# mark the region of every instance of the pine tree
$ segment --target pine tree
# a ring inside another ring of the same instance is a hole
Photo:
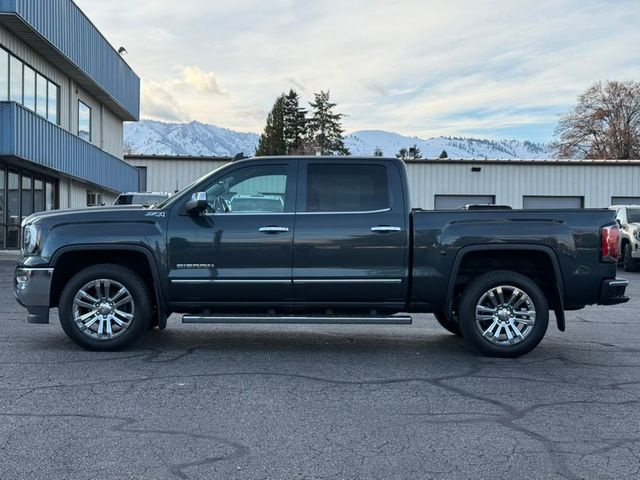
[[[330,91],[315,94],[315,102],[310,102],[313,112],[312,117],[308,122],[308,135],[313,145],[314,149],[324,155],[349,155],[350,153],[344,143],[344,132],[341,125],[341,121],[343,114],[334,113],[335,103],[330,103]]]
[[[422,158],[421,151],[419,147],[415,144],[407,149],[402,147],[396,155],[396,157],[403,160],[412,159],[418,159]]]
[[[256,156],[283,155],[287,155],[287,146],[285,140],[285,123],[284,116],[285,110],[284,106],[285,102],[285,95],[280,95],[277,99],[270,113],[268,114],[264,131],[261,136],[259,142],[256,152]]]
[[[439,157],[441,159],[446,159],[448,158],[448,154],[447,154],[446,150],[443,150]]]
[[[374,157],[383,157],[384,155],[383,151],[380,147],[376,147],[375,151],[374,152]]]
[[[286,151],[287,155],[303,154],[305,146],[304,143],[307,132],[307,121],[306,117],[307,111],[299,106],[299,95],[295,90],[291,89],[289,93],[284,98],[284,139],[286,146]]]
[[[410,159],[418,159],[422,158],[420,147],[419,149],[415,143],[413,146],[409,148],[409,152],[408,154]]]

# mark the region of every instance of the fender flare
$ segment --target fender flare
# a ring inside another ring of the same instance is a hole
[[[548,256],[554,272],[556,302],[555,303],[554,311],[557,321],[557,326],[560,331],[564,332],[566,327],[565,317],[564,298],[563,279],[557,256],[553,249],[547,246],[530,244],[504,244],[477,245],[469,245],[462,248],[458,251],[454,260],[448,284],[445,305],[445,312],[447,316],[451,317],[451,310],[453,299],[455,284],[455,280],[458,274],[462,261],[467,254],[480,251],[531,251],[542,252]]]
[[[164,295],[162,291],[160,278],[154,256],[150,250],[144,246],[129,244],[114,244],[110,245],[100,244],[80,244],[78,245],[72,245],[59,248],[51,257],[51,265],[55,270],[55,266],[62,255],[73,252],[97,251],[125,251],[141,253],[145,256],[153,279],[153,288],[157,303],[158,309],[158,326],[161,330],[166,328],[168,314]]]

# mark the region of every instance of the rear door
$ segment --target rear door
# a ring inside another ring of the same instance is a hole
[[[405,210],[404,192],[399,167],[394,161],[362,161],[341,158],[334,160],[318,160],[308,159],[300,160],[293,263],[293,280],[294,296],[297,302],[318,303],[323,306],[331,304],[356,304],[403,303],[406,297],[407,281],[408,214]]]

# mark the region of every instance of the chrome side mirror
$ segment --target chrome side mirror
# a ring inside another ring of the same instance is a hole
[[[185,207],[188,214],[195,215],[203,213],[208,207],[208,203],[207,196],[206,192],[197,192],[192,195],[190,200],[186,203]]]

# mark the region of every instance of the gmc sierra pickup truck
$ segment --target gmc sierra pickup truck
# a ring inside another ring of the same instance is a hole
[[[72,341],[90,350],[111,350],[124,348],[150,328],[165,329],[169,313],[182,313],[183,323],[411,324],[411,312],[431,312],[446,330],[459,335],[484,354],[511,358],[531,351],[544,337],[552,309],[560,331],[565,329],[565,312],[593,304],[609,305],[629,301],[625,294],[628,281],[616,278],[619,232],[612,210],[525,211],[494,209],[472,209],[464,211],[424,211],[411,209],[405,165],[399,160],[374,158],[278,157],[235,161],[209,174],[163,202],[147,208],[128,206],[38,213],[23,221],[23,253],[15,273],[15,296],[27,310],[30,323],[48,323],[50,309],[57,307],[61,326]]]

